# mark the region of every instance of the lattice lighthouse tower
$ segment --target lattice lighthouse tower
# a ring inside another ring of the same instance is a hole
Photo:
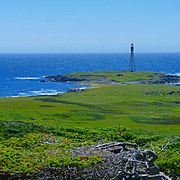
[[[131,52],[130,57],[129,67],[129,71],[132,72],[136,71],[135,65],[134,52],[134,45],[135,44],[131,43],[131,47],[130,48]]]

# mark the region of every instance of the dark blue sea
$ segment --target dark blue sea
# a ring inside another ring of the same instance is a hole
[[[79,85],[72,83],[56,83],[40,82],[39,80],[45,76],[50,75],[65,74],[73,72],[101,71],[122,70],[128,70],[129,58],[129,54],[0,54],[0,97],[17,96],[27,96],[48,95],[66,92],[69,87],[88,87],[85,85]],[[135,55],[136,67],[137,71],[153,71],[169,73],[174,74],[180,74],[180,53],[140,53]]]

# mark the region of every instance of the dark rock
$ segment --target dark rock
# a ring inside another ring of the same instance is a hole
[[[174,92],[175,91],[171,91],[166,94],[171,95],[174,93]]]
[[[117,74],[117,76],[124,76],[124,74]]]
[[[54,76],[46,76],[45,79],[41,80],[41,82],[65,82],[72,81],[75,82],[82,81],[85,79],[73,77],[72,76],[60,75],[56,75]]]
[[[160,75],[160,79],[162,82],[169,83],[176,83],[180,82],[180,76],[174,75],[162,75],[161,77]]]

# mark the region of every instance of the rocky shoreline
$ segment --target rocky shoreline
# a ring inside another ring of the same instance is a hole
[[[52,76],[46,76],[45,79],[39,81],[44,82],[67,82],[71,81],[72,82],[76,82],[85,81],[85,79],[78,78],[74,77],[70,77],[67,75],[56,75]]]
[[[144,80],[132,81],[122,82],[122,83],[118,81],[114,80],[109,80],[106,78],[102,76],[88,75],[82,75],[78,77],[77,76],[69,75],[62,75],[46,76],[45,79],[40,80],[40,82],[69,82],[86,83],[104,84],[110,84],[114,85],[123,84],[173,84],[179,86],[180,84],[180,76],[177,75],[163,74],[164,75],[160,75],[158,79],[154,80],[155,79],[149,80]],[[116,75],[119,76],[119,74]],[[123,77],[123,74],[122,75]]]

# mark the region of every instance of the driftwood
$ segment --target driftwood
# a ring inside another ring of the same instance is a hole
[[[123,142],[123,143],[117,142],[119,143],[110,143],[102,144],[95,147],[100,150],[105,150],[111,152],[115,154],[119,157],[119,161],[114,164],[119,164],[119,170],[117,176],[111,179],[140,179],[147,180],[145,179],[165,180],[169,180],[170,178],[160,171],[158,167],[156,166],[154,162],[158,157],[154,152],[150,150],[142,151],[138,148],[137,144],[133,143]]]
[[[156,166],[154,162],[158,157],[153,151],[149,150],[143,151],[138,148],[137,144],[133,143],[123,142],[118,142],[114,143],[106,143],[86,148],[78,148],[71,150],[71,154],[75,157],[80,156],[87,158],[92,155],[98,155],[102,156],[104,160],[104,164],[99,164],[89,167],[82,169],[74,169],[73,176],[71,172],[71,176],[64,176],[63,180],[64,179],[77,179],[92,180],[90,179],[97,180],[132,180],[130,179],[139,180],[170,180],[170,178],[160,171],[158,167]]]
[[[85,168],[71,167],[44,167],[40,172],[31,174],[30,176],[9,176],[5,175],[6,179],[21,179],[46,180],[50,179],[67,180],[123,180],[170,180],[170,178],[160,171],[158,167],[156,166],[154,162],[158,157],[153,151],[149,150],[144,151],[139,149],[137,145],[133,143],[123,142],[117,142],[115,143],[106,143],[93,146],[87,147],[76,148],[69,151],[73,158],[79,156],[83,158],[81,160],[87,159],[92,155],[96,155],[101,156],[104,160],[104,162],[89,166]]]

